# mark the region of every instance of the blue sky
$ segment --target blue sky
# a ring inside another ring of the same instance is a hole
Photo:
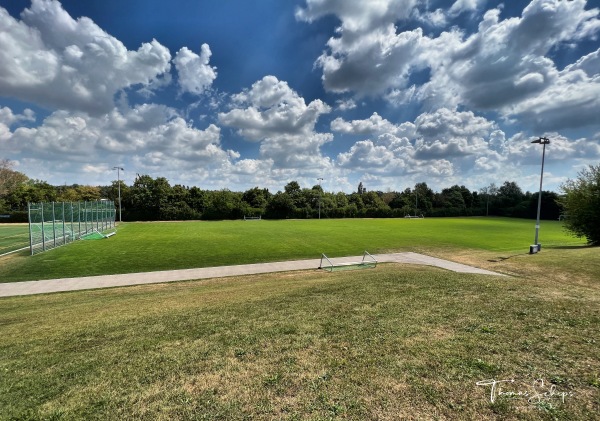
[[[292,179],[309,188],[322,178],[325,190],[352,192],[361,181],[368,190],[401,190],[423,181],[436,190],[459,183],[475,190],[496,182],[515,181],[525,190],[537,191],[542,149],[530,141],[544,135],[552,140],[546,153],[545,188],[555,190],[584,167],[600,160],[600,0],[542,0],[506,2],[487,0],[377,0],[209,1],[187,0],[158,1],[0,0],[0,158],[11,160],[16,170],[54,184],[108,184],[117,177],[113,166],[125,167],[124,180],[130,184],[138,173],[165,177],[173,184],[195,185],[207,189],[229,188],[238,192],[258,185],[276,192]]]

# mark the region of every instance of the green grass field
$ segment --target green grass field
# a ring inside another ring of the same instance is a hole
[[[118,234],[106,240],[94,241],[81,241],[31,257],[25,252],[3,258],[0,262],[0,281],[7,282],[119,273],[126,273],[312,258],[319,258],[322,252],[332,257],[351,255],[361,255],[364,250],[374,253],[401,251],[418,251],[442,257],[454,256],[459,250],[468,255],[474,251],[496,253],[526,253],[534,237],[534,221],[500,218],[432,218],[415,220],[401,219],[366,219],[251,221],[134,223],[122,224],[118,227]],[[539,237],[544,247],[581,246],[583,241],[569,236],[562,230],[562,224],[556,221],[543,221]]]
[[[391,419],[494,419],[569,420],[594,419],[600,411],[600,253],[565,234],[558,222],[543,222],[541,231],[542,253],[528,255],[534,222],[514,219],[459,218],[455,219],[143,223],[121,224],[117,235],[105,240],[77,242],[33,257],[20,253],[0,259],[0,279],[10,281],[106,273],[130,272],[319,257],[321,252],[336,256],[393,251],[416,251],[505,273],[508,277],[459,274],[434,268],[384,263],[371,270],[327,272],[319,270],[7,298],[0,299],[0,420],[123,419],[161,420],[328,419],[378,420]],[[504,380],[491,402],[491,387],[476,384],[489,379]]]
[[[0,255],[7,253],[29,246],[29,233],[27,224],[0,224]]]

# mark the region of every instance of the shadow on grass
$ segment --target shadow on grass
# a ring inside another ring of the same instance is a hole
[[[547,250],[580,250],[594,248],[600,248],[599,246],[587,245],[548,245],[546,246],[542,246],[542,251],[546,249]],[[494,259],[488,259],[488,262],[492,262],[494,263],[501,262],[515,257],[527,255],[531,254],[526,252],[524,253],[520,253],[509,256],[503,257],[498,257]]]
[[[488,262],[492,262],[496,263],[497,262],[501,262],[507,260],[511,258],[516,257],[527,255],[530,253],[519,253],[510,256],[504,257],[498,257],[495,259],[488,259]]]
[[[547,246],[544,248],[549,249],[567,249],[565,250],[575,249],[573,250],[581,249],[596,248],[600,246],[588,245],[557,245],[555,246]]]

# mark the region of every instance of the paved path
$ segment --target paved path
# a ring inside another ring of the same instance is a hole
[[[48,293],[123,286],[224,277],[288,271],[318,269],[321,259],[311,259],[280,262],[214,267],[177,270],[83,277],[7,283],[0,283],[0,297]],[[457,272],[503,276],[497,273],[412,252],[380,254],[374,256],[380,264],[392,262],[434,266]],[[334,264],[343,263],[358,262],[362,261],[362,255],[332,259]]]

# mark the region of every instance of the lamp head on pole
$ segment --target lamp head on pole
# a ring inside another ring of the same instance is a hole
[[[544,137],[539,137],[541,138],[531,141],[531,143],[544,144],[549,144],[550,142],[550,140],[548,138]]]

